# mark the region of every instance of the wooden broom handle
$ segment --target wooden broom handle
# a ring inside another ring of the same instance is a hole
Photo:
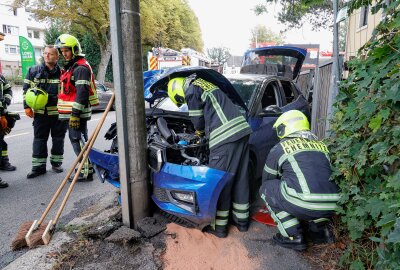
[[[104,122],[106,117],[112,106],[115,96],[114,92],[111,97],[107,107],[103,114],[103,115],[99,122],[97,127],[94,132],[92,136],[92,140],[91,141],[85,144],[88,144],[87,151],[85,151],[82,161],[79,166],[76,174],[75,174],[73,179],[63,200],[57,213],[55,218],[52,222],[54,226],[57,222],[63,210],[77,180],[79,176],[79,173],[82,169],[84,165],[83,161],[87,159],[89,154],[89,152],[93,145],[102,126]]]
[[[79,162],[84,154],[90,143],[95,137],[99,132],[108,113],[111,107],[115,97],[115,93],[113,93],[111,97],[108,105],[94,131],[88,140],[84,145],[81,151],[75,160],[73,164],[69,170],[67,174],[61,183],[59,187],[53,196],[50,202],[40,218],[37,225],[39,227],[47,215],[49,211],[54,204],[56,200],[66,184],[69,178],[73,172],[76,166]],[[82,159],[82,163],[86,159]],[[78,171],[78,173],[81,169],[81,167]]]

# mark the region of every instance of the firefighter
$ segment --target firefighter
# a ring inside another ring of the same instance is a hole
[[[8,171],[12,171],[16,170],[16,167],[11,165],[9,161],[7,150],[7,144],[4,139],[4,137],[8,132],[8,122],[6,117],[7,111],[7,106],[11,104],[12,94],[12,90],[10,85],[1,73],[0,75],[0,148],[1,152],[0,165],[0,170]],[[0,178],[0,188],[4,188],[8,187],[8,183],[4,181]]]
[[[306,249],[306,242],[300,220],[308,226],[307,233],[310,239],[316,243],[330,243],[334,241],[330,219],[334,213],[339,199],[339,188],[334,182],[330,181],[331,168],[328,149],[324,143],[317,140],[317,138],[310,130],[308,119],[301,111],[292,110],[282,114],[276,121],[273,126],[279,138],[280,142],[272,148],[267,158],[262,177],[263,182],[260,190],[260,194],[277,225],[279,232],[272,238],[276,243],[283,247],[301,251]]]
[[[209,141],[210,154],[209,157],[209,167],[229,172],[234,175],[232,181],[226,184],[222,191],[218,200],[215,221],[210,225],[204,228],[205,232],[213,234],[218,237],[223,238],[227,236],[227,229],[230,209],[232,203],[232,212],[231,216],[232,222],[241,232],[248,231],[249,204],[249,187],[248,172],[249,154],[248,139],[252,131],[246,120],[237,108],[223,91],[213,84],[201,78],[196,78],[195,74],[186,78],[180,77],[171,79],[168,83],[168,94],[171,99],[178,107],[186,103],[189,111],[189,115],[198,135],[205,134]]]
[[[84,57],[80,44],[77,38],[68,34],[62,34],[57,39],[55,45],[63,56],[67,62],[62,71],[61,78],[61,91],[58,100],[59,119],[69,122],[68,128],[70,141],[75,152],[78,156],[88,138],[87,122],[91,117],[91,107],[98,105],[99,101],[97,96],[93,72],[91,67]],[[89,160],[85,160],[84,168],[79,173],[78,182],[93,181],[93,168]]]
[[[47,147],[47,143],[50,133],[52,138],[52,145],[50,158],[50,162],[52,166],[52,170],[57,173],[64,172],[62,167],[64,148],[64,140],[67,128],[67,122],[58,120],[57,99],[60,87],[60,77],[61,73],[60,68],[57,63],[59,56],[58,50],[54,46],[48,45],[44,51],[43,64],[29,68],[28,72],[24,81],[23,89],[24,93],[24,102],[23,102],[25,113],[28,117],[33,118],[33,124],[34,134],[32,160],[32,170],[27,174],[27,178],[33,178],[46,173],[46,167],[48,152]]]

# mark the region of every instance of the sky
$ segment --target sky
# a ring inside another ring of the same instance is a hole
[[[249,47],[252,28],[259,24],[264,25],[279,35],[279,31],[284,30],[285,26],[279,23],[276,18],[279,8],[278,4],[269,4],[268,13],[257,16],[252,10],[258,3],[266,3],[262,0],[188,0],[189,5],[198,17],[202,33],[204,44],[204,53],[207,48],[216,47],[227,47],[233,55],[242,55]],[[309,44],[320,44],[320,50],[332,50],[332,42],[333,36],[332,32],[326,30],[318,31],[312,31],[310,25],[306,25],[301,28],[289,31],[284,34],[286,43]]]

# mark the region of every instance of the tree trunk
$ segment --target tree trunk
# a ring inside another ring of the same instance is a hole
[[[112,41],[108,40],[106,46],[106,48],[100,48],[101,52],[101,59],[99,64],[98,71],[96,77],[97,80],[103,83],[105,80],[106,73],[108,64],[110,60],[111,54],[111,42]]]

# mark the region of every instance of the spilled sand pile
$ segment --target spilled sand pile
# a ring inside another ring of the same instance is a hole
[[[243,235],[235,227],[231,227],[227,238],[221,239],[213,235],[204,233],[199,230],[186,228],[171,223],[167,225],[167,246],[164,256],[163,254],[164,269],[169,270],[182,270],[186,269],[195,270],[213,269],[218,270],[234,270],[232,269],[248,270],[257,269],[259,266],[259,262],[249,258],[247,249],[240,239]]]

